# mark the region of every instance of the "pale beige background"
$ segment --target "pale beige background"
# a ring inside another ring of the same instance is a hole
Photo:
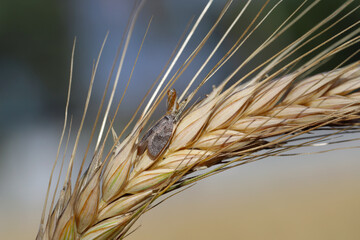
[[[360,239],[359,223],[360,217],[360,162],[357,156],[358,151],[339,151],[334,153],[305,157],[273,158],[237,168],[202,181],[192,188],[170,199],[144,215],[137,223],[142,226],[127,239],[268,239],[308,239],[312,240],[325,239],[349,239],[353,240]],[[0,223],[2,239],[34,239],[39,218],[41,203],[32,201],[27,204],[31,189],[21,189],[25,191],[24,195],[10,201],[5,197],[2,202]],[[31,182],[23,185],[31,188]]]

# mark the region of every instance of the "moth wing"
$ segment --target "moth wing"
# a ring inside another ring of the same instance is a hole
[[[153,130],[151,128],[143,137],[141,140],[138,144],[138,155],[142,155],[145,151],[148,145],[148,141],[152,134],[153,134]]]
[[[162,152],[168,144],[173,132],[173,127],[174,121],[173,123],[173,118],[163,118],[159,123],[159,124],[152,134],[153,135],[148,138],[148,144],[147,146],[149,155],[154,159],[158,157]]]

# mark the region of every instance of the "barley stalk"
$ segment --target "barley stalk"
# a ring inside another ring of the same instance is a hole
[[[224,170],[232,163],[255,160],[263,155],[255,155],[257,151],[269,149],[273,151],[291,149],[283,146],[290,140],[304,133],[326,126],[356,126],[360,110],[360,61],[344,67],[340,65],[333,70],[319,74],[306,75],[324,60],[359,41],[359,37],[344,38],[290,73],[284,74],[286,70],[311,53],[311,50],[273,73],[271,70],[294,52],[304,43],[308,36],[306,34],[264,63],[262,71],[256,69],[225,90],[225,86],[238,69],[227,79],[207,96],[184,111],[198,89],[188,95],[187,99],[179,103],[179,109],[173,98],[169,95],[169,108],[166,115],[150,128],[145,127],[150,115],[177,77],[173,78],[160,94],[158,93],[170,70],[165,75],[143,113],[136,123],[131,133],[119,143],[121,135],[117,136],[112,126],[113,120],[105,134],[104,129],[117,80],[108,105],[90,166],[80,179],[80,173],[71,191],[71,173],[75,150],[70,163],[67,178],[57,203],[49,216],[46,224],[41,224],[37,239],[122,239],[142,213],[150,209],[155,200],[164,193],[170,192],[214,173]],[[229,53],[216,65],[199,86],[203,85],[231,55],[237,51],[239,41]],[[115,144],[107,156],[103,155],[104,145],[110,131],[114,134]],[[207,36],[183,65],[184,69],[207,40]],[[230,6],[230,1],[224,8],[214,26],[215,27]],[[259,51],[276,38],[278,31],[265,42]],[[348,1],[329,18],[332,19],[352,1]],[[214,170],[204,173],[200,171],[213,166],[219,166]],[[126,51],[124,51],[117,75],[118,79]],[[195,24],[196,27],[209,5],[207,5]],[[187,45],[188,37],[178,53]],[[100,144],[104,132],[105,140]],[[200,172],[194,177],[189,174]],[[323,26],[319,24],[314,31]],[[130,24],[130,33],[134,24]],[[127,43],[132,35],[128,35]],[[171,63],[169,69],[175,65]],[[194,28],[189,35],[193,34]]]

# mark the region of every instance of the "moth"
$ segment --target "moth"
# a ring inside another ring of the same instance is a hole
[[[174,131],[174,127],[176,122],[176,116],[179,106],[177,100],[176,92],[174,89],[170,89],[167,94],[168,94],[168,99],[167,104],[168,108],[167,114],[158,121],[155,125],[150,128],[140,141],[138,145],[138,155],[142,155],[146,150],[151,159],[155,160],[162,154],[169,144]]]

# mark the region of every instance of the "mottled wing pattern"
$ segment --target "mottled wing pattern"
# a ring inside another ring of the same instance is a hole
[[[158,157],[166,146],[167,146],[172,135],[174,123],[174,119],[171,115],[167,115],[159,121],[159,123],[156,128],[153,129],[153,133],[149,139],[148,142],[148,152],[151,157],[154,158]]]
[[[168,144],[173,132],[174,122],[174,117],[171,115],[166,115],[155,124],[144,136],[138,146],[138,154],[140,155],[145,152],[146,148],[148,151],[148,153],[152,159],[156,159],[163,151]]]

